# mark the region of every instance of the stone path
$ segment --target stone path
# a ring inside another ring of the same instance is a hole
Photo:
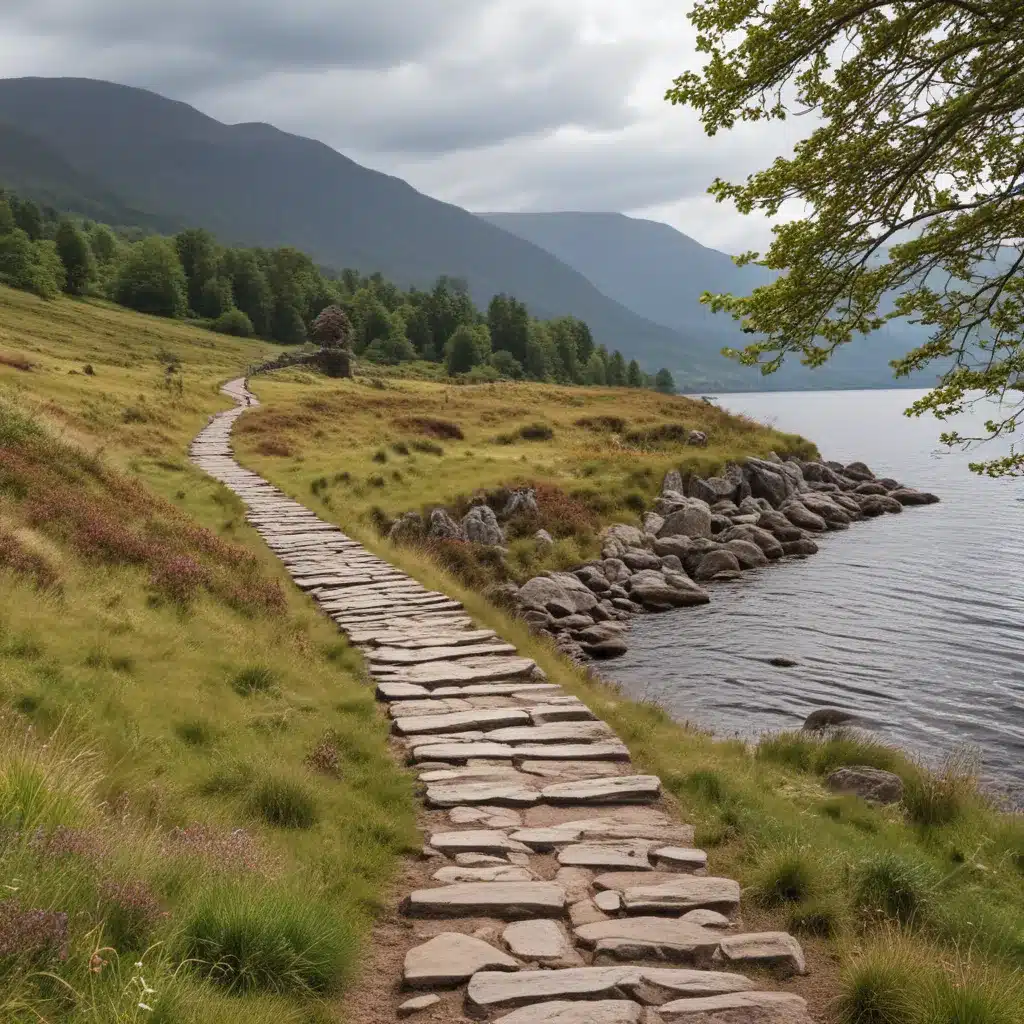
[[[248,520],[285,565],[296,585],[310,594],[363,653],[400,749],[423,785],[430,882],[408,893],[402,910],[411,922],[402,975],[380,980],[382,1021],[417,1014],[450,1021],[452,1012],[514,1024],[666,1024],[679,1019],[698,1024],[811,1024],[804,1000],[765,980],[806,973],[803,952],[794,937],[784,933],[745,934],[737,922],[741,890],[735,881],[707,875],[705,853],[693,848],[693,829],[671,820],[660,805],[661,780],[633,772],[626,746],[576,698],[548,682],[539,666],[472,620],[458,601],[424,587],[234,460],[229,440],[234,421],[256,400],[240,378],[223,387],[239,407],[215,416],[190,447],[194,463],[235,492],[246,503]],[[447,1002],[423,996],[445,990]]]

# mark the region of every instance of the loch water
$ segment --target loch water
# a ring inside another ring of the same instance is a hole
[[[931,417],[907,418],[902,413],[923,391],[881,390],[717,395],[719,406],[814,440],[825,459],[865,461],[876,473],[937,494],[942,502],[859,523],[821,538],[819,554],[744,573],[739,581],[711,585],[711,605],[633,619],[628,654],[601,668],[630,695],[657,702],[675,717],[726,735],[753,737],[765,731],[798,728],[811,710],[828,705],[863,716],[880,737],[936,763],[955,748],[971,748],[980,759],[984,777],[1020,801],[1024,786],[1024,480],[982,478],[968,471],[968,463],[1009,448],[999,441],[971,452],[949,452],[937,443],[943,426]],[[984,410],[976,410],[951,425],[965,433],[985,419]],[[795,660],[792,668],[772,667],[770,658]]]

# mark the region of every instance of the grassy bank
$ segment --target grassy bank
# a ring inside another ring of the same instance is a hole
[[[99,305],[40,301],[0,288],[0,880],[0,1019],[14,1021],[282,1022],[341,1019],[342,992],[358,971],[362,943],[401,852],[415,841],[410,784],[388,756],[385,728],[357,662],[331,625],[289,586],[279,566],[245,524],[238,501],[187,464],[187,443],[212,411],[225,406],[218,383],[267,349]]]
[[[745,454],[807,450],[806,443],[731,417],[701,402],[611,391],[590,391],[578,405],[561,389],[535,386],[461,387],[400,380],[338,383],[289,372],[253,382],[265,406],[241,420],[237,444],[242,460],[424,582],[459,597],[477,618],[538,660],[550,677],[581,697],[628,742],[638,767],[660,775],[682,818],[697,827],[697,842],[710,851],[712,871],[741,879],[749,922],[794,931],[815,956],[814,1001],[826,1019],[851,1024],[1016,1024],[1024,999],[1024,820],[993,808],[977,790],[970,761],[963,758],[934,773],[902,753],[848,734],[818,741],[798,732],[767,737],[757,744],[721,740],[675,722],[656,706],[623,699],[615,688],[571,665],[463,581],[481,580],[460,565],[448,573],[433,551],[393,545],[380,537],[379,525],[405,510],[439,503],[458,511],[474,494],[527,483],[537,485],[549,528],[572,511],[584,525],[561,538],[553,554],[528,562],[529,540],[513,541],[508,561],[513,575],[577,561],[588,554],[597,525],[617,518],[630,519],[654,496],[668,467],[706,472]],[[895,771],[907,786],[904,804],[883,808],[829,792],[823,778],[842,765],[870,765]],[[681,445],[674,424],[708,432],[709,448],[693,449]]]
[[[461,516],[475,497],[526,485],[537,488],[538,513],[515,524],[507,556],[499,562],[485,549],[464,545],[434,545],[433,556],[477,589],[507,579],[521,581],[545,569],[571,567],[598,554],[597,534],[603,524],[620,520],[636,521],[638,513],[651,505],[670,467],[705,475],[747,455],[814,451],[810,442],[726,413],[704,401],[640,390],[604,388],[579,389],[529,383],[463,385],[396,378],[329,381],[318,375],[292,370],[255,378],[263,407],[244,417],[236,431],[236,449],[252,468],[270,475],[294,496],[349,528],[380,534],[402,513],[442,506]],[[539,549],[532,536],[537,529],[546,529],[556,541],[552,548]],[[684,442],[691,429],[707,434],[708,447],[687,447]]]

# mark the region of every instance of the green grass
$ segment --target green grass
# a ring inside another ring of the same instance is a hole
[[[246,523],[239,500],[188,463],[187,445],[213,411],[229,406],[218,385],[270,348],[92,303],[58,300],[50,304],[0,287],[0,353],[21,352],[34,364],[30,373],[0,361],[0,879],[18,884],[0,894],[0,924],[21,929],[20,956],[0,960],[0,1019],[17,1023],[164,1021],[168,1024],[294,1024],[342,1017],[345,988],[358,973],[360,950],[402,853],[416,845],[411,781],[389,757],[386,728],[354,657],[331,623],[289,585],[282,568]],[[336,755],[335,771],[316,771],[306,761],[328,732]],[[181,364],[182,392],[165,390],[163,367],[171,355]]]

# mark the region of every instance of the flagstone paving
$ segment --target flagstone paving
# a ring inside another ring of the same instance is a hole
[[[381,995],[376,1021],[421,1016],[432,1021],[453,1020],[461,1014],[511,1024],[812,1024],[803,999],[789,992],[764,991],[767,968],[781,975],[807,972],[798,940],[782,932],[743,934],[736,923],[741,890],[734,880],[707,876],[705,852],[693,848],[693,829],[670,819],[662,808],[661,781],[632,770],[628,748],[581,702],[549,682],[535,662],[470,617],[459,601],[425,587],[233,459],[230,438],[234,422],[257,401],[240,378],[222,388],[238,405],[214,417],[191,445],[192,460],[244,500],[250,522],[299,586],[362,652],[377,695],[391,719],[393,742],[421,783],[428,831],[426,884],[407,893],[402,908],[409,922],[395,976],[371,980]]]

